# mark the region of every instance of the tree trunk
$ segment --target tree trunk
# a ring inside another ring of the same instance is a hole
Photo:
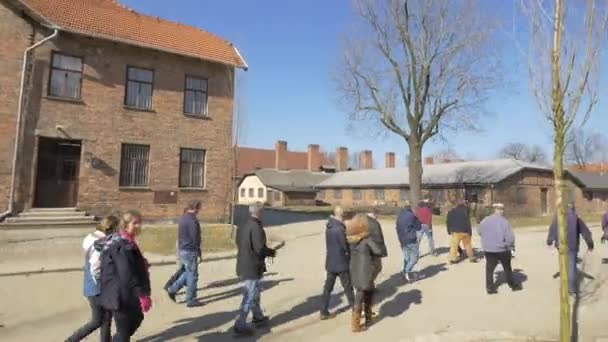
[[[567,225],[566,210],[564,200],[563,158],[564,142],[564,134],[557,133],[555,138],[554,155],[554,185],[556,196],[556,206],[558,230],[559,242],[559,259],[560,281],[560,334],[562,342],[569,342],[571,333],[570,324],[571,324],[570,313],[568,279],[568,258]]]
[[[417,207],[421,198],[422,178],[422,146],[416,138],[411,134],[409,144],[409,177],[410,199],[413,207]]]
[[[554,185],[556,196],[556,204],[559,244],[560,288],[560,338],[561,342],[568,342],[571,338],[571,327],[568,285],[568,254],[566,212],[563,197],[564,190],[563,165],[563,160],[566,130],[565,115],[563,105],[563,99],[560,76],[561,62],[561,54],[562,44],[561,39],[563,27],[563,0],[555,0],[555,6],[553,36],[553,42],[551,58],[552,86],[552,104],[554,131]]]

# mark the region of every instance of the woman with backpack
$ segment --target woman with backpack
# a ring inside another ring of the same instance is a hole
[[[121,230],[96,244],[96,248],[102,251],[101,284],[100,302],[107,309],[112,311],[116,328],[116,334],[113,342],[128,342],[141,324],[144,318],[143,313],[148,312],[152,305],[149,272],[149,266],[134,238],[141,233],[142,215],[136,211],[128,211],[123,216],[121,222]]]
[[[82,247],[84,251],[84,280],[83,292],[89,303],[91,310],[91,318],[88,322],[73,333],[70,337],[66,339],[66,342],[73,342],[80,341],[85,338],[97,329],[100,329],[100,341],[107,342],[111,341],[111,313],[100,305],[98,298],[100,292],[100,288],[98,282],[100,274],[101,265],[100,252],[94,248],[95,241],[102,239],[115,232],[118,226],[119,222],[118,218],[114,216],[106,216],[100,223],[95,231],[86,236],[82,243]]]

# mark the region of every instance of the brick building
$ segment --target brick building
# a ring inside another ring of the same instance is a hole
[[[238,68],[246,69],[247,65],[235,47],[218,37],[196,28],[137,13],[113,0],[0,0],[0,188],[0,212],[10,207],[12,214],[33,207],[76,207],[98,214],[130,208],[139,208],[147,218],[165,218],[178,216],[188,199],[199,198],[204,202],[203,217],[210,220],[219,219],[224,215],[231,196],[230,179],[226,170],[232,163],[232,122],[235,74]],[[24,61],[24,53],[29,47],[30,51]]]
[[[551,214],[555,198],[553,187],[553,173],[551,168],[508,159],[462,162],[438,164],[428,161],[423,167],[423,196],[429,198],[444,212],[459,200],[466,199],[481,206],[489,206],[495,202],[504,202],[510,213],[529,215]],[[386,168],[384,169],[361,170],[337,173],[317,186],[319,190],[318,199],[331,204],[339,204],[350,207],[379,205],[390,206],[402,206],[405,200],[409,199],[408,168]],[[595,211],[582,196],[583,192],[570,175],[567,182],[569,199],[574,200],[582,211]]]

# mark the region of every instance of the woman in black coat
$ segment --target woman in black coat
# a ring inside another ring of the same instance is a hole
[[[96,248],[102,251],[102,261],[100,285],[101,292],[99,298],[101,304],[106,310],[111,310],[115,321],[116,331],[113,342],[128,342],[141,324],[144,318],[143,313],[147,312],[152,306],[149,272],[149,266],[134,238],[141,232],[142,215],[135,211],[129,211],[123,215],[121,231],[111,235],[95,244]]]
[[[352,285],[356,289],[356,293],[351,322],[351,327],[353,332],[359,332],[365,330],[365,327],[361,325],[362,310],[364,313],[366,326],[370,326],[372,319],[372,307],[373,295],[375,287],[374,282],[374,258],[379,256],[383,253],[381,249],[369,236],[368,218],[364,215],[356,215],[353,219],[346,222],[347,232],[347,237],[350,247],[350,269]]]

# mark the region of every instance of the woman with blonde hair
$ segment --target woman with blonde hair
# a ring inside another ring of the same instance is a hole
[[[382,252],[381,248],[369,237],[369,228],[367,216],[361,214],[357,214],[351,219],[345,220],[347,240],[350,246],[350,269],[352,285],[356,289],[355,302],[353,308],[351,323],[352,332],[360,332],[367,329],[365,328],[370,325],[373,319],[372,305],[375,287],[374,282],[374,271],[375,269],[373,259],[380,256]],[[365,320],[365,326],[361,326],[361,318],[363,312]]]
[[[83,293],[89,302],[91,310],[91,317],[89,321],[73,333],[66,341],[71,342],[80,341],[85,338],[97,329],[100,329],[100,341],[105,342],[109,342],[111,338],[111,312],[103,308],[99,303],[98,296],[100,293],[99,279],[101,268],[101,253],[95,249],[94,244],[97,241],[115,232],[119,223],[117,216],[106,216],[100,223],[95,231],[87,235],[84,239],[82,245],[84,253],[84,262]]]
[[[149,266],[134,238],[141,233],[142,215],[136,211],[132,210],[127,212],[122,216],[120,232],[109,237],[102,243],[98,245],[98,249],[102,249],[101,288],[100,301],[105,308],[112,311],[116,328],[116,334],[113,341],[128,342],[141,324],[144,318],[143,313],[147,312],[152,306],[149,272],[148,271]]]

